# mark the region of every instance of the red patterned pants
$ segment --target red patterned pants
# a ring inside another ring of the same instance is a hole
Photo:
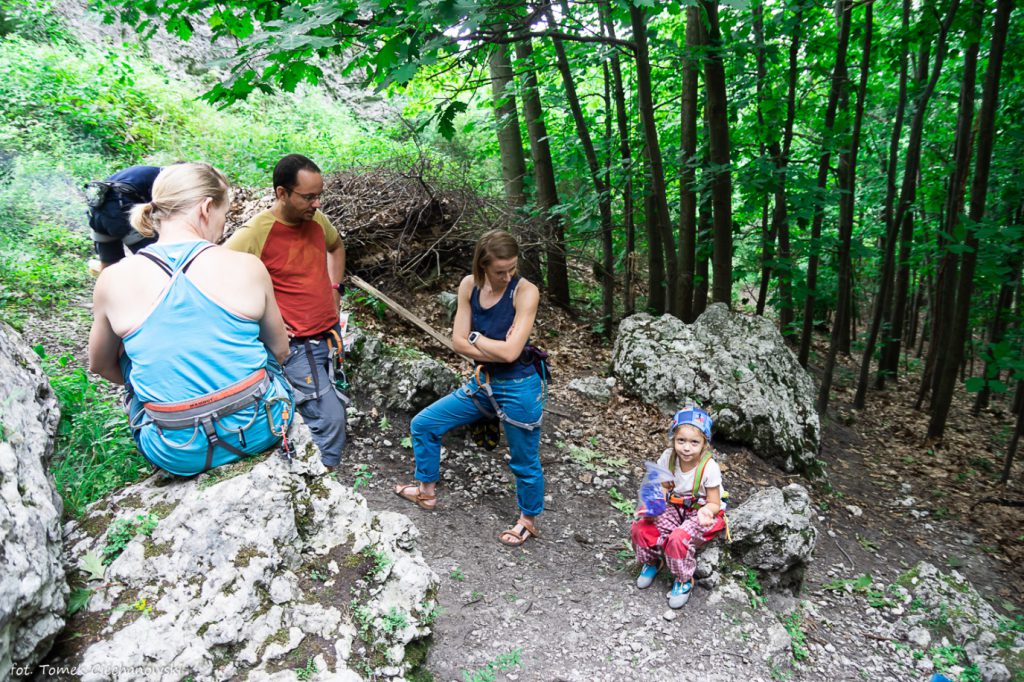
[[[725,529],[724,513],[720,512],[710,528],[702,528],[698,523],[696,509],[686,509],[670,504],[664,513],[655,518],[645,518],[635,521],[631,528],[631,540],[638,562],[642,564],[658,564],[663,557],[671,573],[681,582],[691,580],[696,568],[696,552]]]

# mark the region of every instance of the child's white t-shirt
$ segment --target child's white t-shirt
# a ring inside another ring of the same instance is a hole
[[[698,494],[698,498],[705,498],[707,488],[721,487],[722,483],[721,469],[713,457],[706,464]],[[674,473],[675,479],[675,485],[674,492],[679,495],[692,493],[695,474],[699,467],[695,467],[687,472],[683,472],[677,463]],[[669,448],[661,454],[657,464],[667,470],[673,449]]]

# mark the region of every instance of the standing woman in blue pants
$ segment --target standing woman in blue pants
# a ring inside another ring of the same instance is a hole
[[[474,377],[466,384],[418,413],[411,422],[413,450],[416,464],[415,482],[396,486],[394,493],[426,510],[434,510],[436,503],[435,489],[439,476],[441,441],[445,432],[497,413],[503,424],[511,455],[510,467],[516,479],[517,500],[520,513],[515,525],[499,534],[498,539],[506,545],[519,545],[538,534],[534,521],[544,507],[544,480],[539,456],[540,424],[544,400],[544,387],[528,343],[533,327],[539,301],[538,286],[516,275],[519,247],[515,239],[505,231],[493,230],[481,236],[475,247],[471,273],[460,282],[452,339],[456,351],[473,359],[477,365]]]

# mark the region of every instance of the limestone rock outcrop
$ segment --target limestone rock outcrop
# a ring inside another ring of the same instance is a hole
[[[0,323],[0,549],[0,679],[9,679],[13,668],[32,668],[44,656],[63,627],[68,591],[61,560],[61,518],[63,507],[49,471],[60,414],[55,396],[35,354],[14,330]]]

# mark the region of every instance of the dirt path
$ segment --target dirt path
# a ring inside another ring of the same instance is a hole
[[[727,576],[715,587],[699,586],[687,607],[666,619],[669,579],[664,575],[646,592],[635,589],[631,553],[626,551],[629,519],[611,506],[607,488],[613,486],[632,499],[643,453],[629,453],[629,464],[605,476],[595,476],[558,445],[573,438],[574,422],[548,414],[542,446],[548,501],[540,526],[543,537],[517,549],[501,546],[495,536],[516,517],[513,479],[502,458],[503,445],[492,454],[475,446],[462,435],[447,437],[437,512],[423,512],[392,494],[393,483],[412,479],[412,453],[398,444],[405,433],[400,426],[382,434],[370,418],[353,428],[346,481],[361,464],[374,474],[363,491],[372,507],[408,513],[422,532],[418,546],[441,579],[439,599],[444,610],[437,621],[427,666],[438,681],[499,679],[520,680],[621,680],[665,670],[665,665],[683,665],[708,680],[909,680],[925,674],[893,634],[891,624],[897,614],[870,607],[860,596],[822,589],[830,581],[868,574],[887,583],[922,558],[948,571],[949,557],[961,557],[991,595],[1004,580],[990,559],[969,543],[970,537],[949,524],[910,521],[910,508],[884,514],[876,508],[888,495],[865,495],[864,476],[847,447],[856,434],[841,430],[826,441],[823,456],[833,464],[832,493],[811,492],[820,512],[816,524],[820,533],[814,559],[806,577],[801,625],[807,659],[797,662],[780,617],[798,607],[798,598],[773,596],[767,607],[754,605],[740,575]],[[741,503],[755,487],[793,482],[746,451],[733,448],[722,455],[734,501]],[[567,408],[556,401],[551,406],[563,414]],[[846,506],[861,507],[860,517]]]

